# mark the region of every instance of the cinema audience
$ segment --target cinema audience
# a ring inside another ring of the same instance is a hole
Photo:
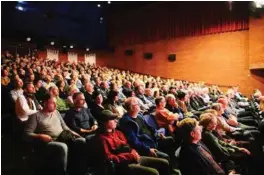
[[[255,155],[263,156],[262,148],[263,144],[263,99],[260,92],[254,93],[251,100],[240,93],[237,87],[228,88],[227,93],[222,92],[217,86],[209,86],[202,83],[196,83],[150,76],[136,73],[81,63],[76,64],[43,60],[28,55],[25,59],[20,56],[10,58],[13,56],[4,56],[2,68],[1,85],[6,95],[10,97],[11,101],[6,100],[8,106],[13,106],[14,110],[8,108],[4,110],[10,114],[17,112],[17,116],[28,123],[25,127],[27,138],[35,138],[39,140],[50,141],[41,150],[46,154],[46,146],[53,144],[63,130],[76,131],[72,135],[85,137],[89,140],[100,138],[115,142],[117,138],[107,138],[109,135],[108,131],[121,137],[121,141],[130,145],[131,150],[134,149],[140,164],[139,167],[144,167],[143,155],[152,158],[156,157],[168,159],[171,169],[175,150],[179,144],[182,144],[180,154],[179,164],[183,175],[187,174],[221,174],[234,173],[233,169],[241,170],[241,163],[233,154],[245,154],[244,157],[248,157],[245,150],[239,148],[247,148],[254,158]],[[59,165],[55,168],[65,173],[67,164],[66,160],[68,145],[60,143],[53,149],[60,150],[53,154],[47,153],[49,157],[57,156],[56,160]],[[159,128],[167,128],[171,131],[174,138],[163,135],[149,125],[145,117],[152,114]],[[110,120],[104,121],[102,114],[106,109],[110,111],[111,115],[118,116],[117,120]],[[97,129],[97,123],[105,128],[110,123],[114,124],[112,129],[102,131]],[[152,167],[151,174],[163,174],[158,167]],[[222,158],[231,159],[235,162],[218,164]],[[23,110],[17,109],[31,109],[34,113],[27,113]],[[41,122],[49,118],[56,123]],[[199,120],[204,127],[204,131],[197,125]],[[69,127],[64,124],[61,118],[66,114],[65,121]],[[46,131],[45,126],[50,127],[53,131]],[[133,167],[135,162],[129,162],[129,166]],[[215,151],[215,147],[219,148],[220,152]],[[79,162],[84,162],[82,155]],[[46,99],[47,94],[53,98]],[[244,162],[248,162],[247,158],[243,158]],[[111,152],[114,157],[119,155]],[[133,169],[133,173],[140,171]],[[215,119],[217,119],[216,128],[215,125]],[[89,145],[86,149],[92,149]],[[66,94],[69,89],[70,94]],[[122,131],[117,131],[116,127]],[[208,139],[212,142],[207,143]],[[56,117],[60,119],[55,121]],[[116,160],[110,158],[107,160]],[[263,160],[259,158],[254,160]],[[204,145],[200,140],[204,141]]]

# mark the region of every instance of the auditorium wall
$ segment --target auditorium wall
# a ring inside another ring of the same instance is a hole
[[[264,13],[261,18],[250,18],[249,29],[249,60],[250,68],[263,68],[264,70]]]
[[[264,33],[260,26],[264,24],[251,18],[250,26],[253,30],[248,30],[192,37],[184,37],[171,40],[163,40],[155,42],[125,46],[115,46],[115,53],[102,54],[98,54],[97,57],[98,64],[118,68],[130,70],[136,72],[158,76],[192,81],[194,82],[203,81],[210,84],[216,84],[224,87],[227,86],[239,85],[242,92],[248,95],[251,94],[254,89],[257,88],[264,92],[264,78],[263,69],[257,70],[250,70],[251,63],[264,63],[263,54],[264,56]],[[149,52],[153,53],[153,57],[150,61],[143,58],[143,52]],[[170,53],[176,53],[176,62],[169,62],[167,58]],[[134,56],[125,56],[124,51],[128,49],[134,50]],[[258,42],[249,39],[257,35]],[[257,50],[252,43],[252,42],[259,48],[263,48]]]

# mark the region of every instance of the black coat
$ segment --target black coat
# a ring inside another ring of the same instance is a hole
[[[201,154],[199,150],[198,149],[199,146],[202,146],[207,152],[211,154],[207,147],[201,143],[199,145],[197,144],[184,144],[181,146],[179,162],[179,167],[182,174],[183,175],[223,175],[226,173],[222,172],[217,172],[211,164],[209,160]]]

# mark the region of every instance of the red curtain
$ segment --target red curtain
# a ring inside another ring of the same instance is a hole
[[[204,35],[242,30],[247,30],[249,27],[248,6],[248,2],[232,2],[232,10],[230,11],[228,2],[160,2],[150,7],[137,9],[132,12],[124,14],[112,16],[111,15],[109,25],[110,44],[114,46],[117,45],[128,45],[152,41],[168,39],[172,39],[176,37],[189,36],[195,36]]]

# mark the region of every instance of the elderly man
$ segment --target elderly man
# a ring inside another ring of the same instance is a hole
[[[155,103],[153,95],[153,91],[149,88],[146,88],[145,91],[145,96],[154,106]]]
[[[145,109],[147,109],[153,107],[154,105],[152,102],[147,99],[144,93],[145,90],[143,86],[136,86],[135,88],[136,98],[137,96],[139,100],[140,98],[140,103],[142,104],[142,108]]]
[[[88,106],[89,109],[92,105],[93,103],[92,95],[94,91],[94,87],[93,87],[92,83],[88,82],[86,82],[84,86],[85,91],[84,94],[86,102]]]
[[[180,120],[184,118],[183,112],[180,108],[176,101],[176,99],[174,95],[172,94],[167,94],[165,98],[166,98],[166,108],[171,112],[176,113],[180,116],[179,117]]]
[[[49,165],[55,165],[51,171],[55,174],[63,174],[63,175],[67,173],[68,151],[68,142],[65,137],[66,133],[72,137],[77,143],[82,144],[85,142],[84,138],[80,138],[80,135],[73,131],[69,129],[67,125],[66,125],[61,117],[60,113],[56,109],[56,105],[54,99],[49,95],[47,95],[44,100],[44,104],[43,109],[30,117],[26,124],[25,129],[25,139],[29,141],[35,141],[40,144],[36,148],[45,156],[46,160],[52,161],[52,163],[49,162]],[[81,155],[80,153],[77,155]]]
[[[129,95],[131,92],[132,91],[133,91],[131,86],[131,82],[129,81],[125,81],[124,83],[123,90],[123,94],[127,97],[129,97]]]
[[[135,97],[131,97],[127,99],[125,103],[125,107],[128,112],[121,118],[119,123],[120,125],[121,130],[123,131],[127,138],[130,145],[138,151],[140,155],[145,156],[159,157],[162,158],[170,159],[168,155],[158,150],[159,149],[165,151],[170,155],[172,155],[174,145],[173,144],[173,139],[169,137],[167,138],[162,134],[156,132],[156,130],[148,125],[143,118],[143,117],[139,112],[140,110],[138,102],[136,98]]]

